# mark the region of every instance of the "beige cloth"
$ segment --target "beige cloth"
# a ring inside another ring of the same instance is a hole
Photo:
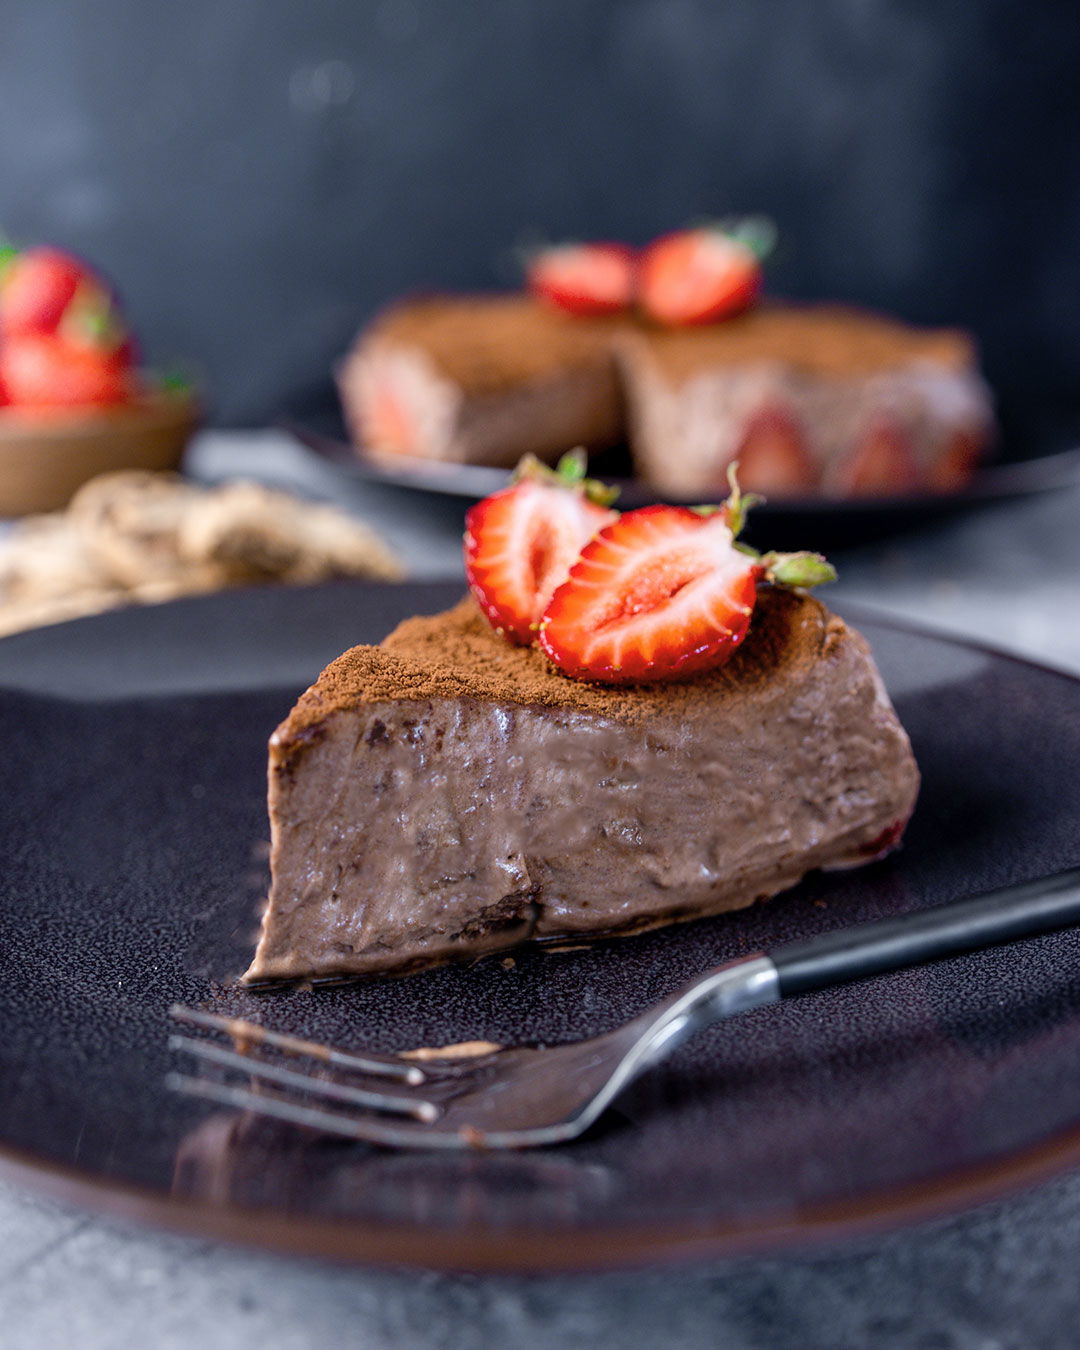
[[[97,477],[81,489],[64,512],[24,519],[0,544],[0,635],[133,603],[149,603],[235,586],[269,582],[308,583],[345,576],[400,580],[403,569],[373,529],[331,507],[311,503],[245,480],[205,489],[174,475],[144,472],[120,472]]]

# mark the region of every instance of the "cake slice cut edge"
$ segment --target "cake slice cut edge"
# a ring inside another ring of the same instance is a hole
[[[919,783],[915,759],[863,638],[809,595],[768,588],[760,597],[748,638],[724,667],[681,684],[607,688],[562,677],[535,649],[512,647],[492,633],[471,598],[442,615],[407,620],[378,647],[354,647],[327,668],[273,735],[270,746],[271,889],[247,983],[398,973],[512,947],[524,941],[607,937],[738,909],[787,889],[813,869],[866,863],[896,845],[913,808]]]

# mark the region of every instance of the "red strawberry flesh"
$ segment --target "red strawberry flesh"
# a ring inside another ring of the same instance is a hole
[[[749,490],[770,494],[791,496],[812,491],[816,484],[816,475],[801,429],[793,414],[780,406],[762,409],[751,421],[736,456],[740,479]]]
[[[837,488],[842,495],[851,497],[899,495],[916,491],[919,487],[919,474],[907,435],[892,419],[882,417],[872,425],[854,450],[848,463],[842,467]]]
[[[86,348],[74,347],[55,336],[35,335],[10,339],[0,347],[0,381],[5,385],[11,404],[27,408],[55,408],[110,405],[122,402],[130,396],[130,374],[124,367],[109,356]]]
[[[569,312],[581,315],[599,315],[617,313],[629,307],[633,297],[635,261],[633,251],[625,245],[614,243],[560,245],[537,253],[530,262],[528,269],[529,289],[539,298]]]
[[[640,291],[645,310],[655,321],[674,326],[704,323],[735,315],[748,307],[756,299],[762,284],[761,266],[757,258],[747,245],[716,229],[704,228],[670,234],[654,242],[645,252],[641,266]]]
[[[615,513],[588,500],[584,492],[527,478],[471,507],[466,518],[465,559],[468,583],[492,626],[511,640],[524,645],[535,640],[537,623],[555,589],[563,582],[585,543],[600,529],[615,517]]]
[[[6,267],[0,287],[0,334],[7,338],[32,334],[47,334],[55,331],[81,284],[92,276],[81,262],[58,249],[39,247],[17,254]]]
[[[566,580],[553,595],[540,623],[540,644],[551,660],[568,675],[610,683],[634,683],[683,676],[719,665],[730,656],[746,634],[762,568],[755,559],[737,550],[722,512],[704,516],[685,508],[656,506],[630,512],[604,529],[585,547]]]

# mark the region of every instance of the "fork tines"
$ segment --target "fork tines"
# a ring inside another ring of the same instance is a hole
[[[243,1050],[230,1049],[212,1040],[176,1034],[169,1038],[169,1048],[192,1055],[195,1059],[247,1075],[251,1079],[315,1098],[391,1115],[405,1116],[431,1125],[441,1115],[438,1105],[420,1098],[357,1086],[313,1072],[302,1072],[249,1053],[250,1046],[267,1047],[299,1059],[313,1061],[321,1070],[330,1067],[363,1075],[394,1079],[412,1087],[428,1081],[422,1069],[389,1058],[360,1056],[269,1030],[245,1021],[173,1005],[169,1011],[175,1020],[228,1033]],[[215,1079],[172,1073],[165,1080],[171,1089],[323,1130],[361,1137],[348,1118],[282,1095]]]

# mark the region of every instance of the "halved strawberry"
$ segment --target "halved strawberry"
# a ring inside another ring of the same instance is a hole
[[[747,633],[761,578],[799,587],[833,579],[836,573],[818,554],[761,555],[734,543],[751,498],[742,498],[734,481],[732,495],[722,509],[651,506],[627,513],[603,529],[583,550],[565,582],[556,589],[539,623],[540,645],[551,661],[568,676],[613,684],[636,683],[677,678],[719,666],[731,656]]]
[[[901,495],[916,491],[919,486],[919,473],[907,434],[892,418],[881,417],[871,425],[838,475],[835,486],[841,494],[848,497]]]
[[[656,240],[645,250],[640,264],[639,299],[646,313],[657,322],[674,326],[699,324],[730,317],[744,310],[755,301],[763,284],[760,257],[750,243],[721,227],[704,227],[671,233]]]
[[[555,592],[540,621],[540,645],[553,663],[569,676],[611,683],[627,683],[671,678],[717,665],[741,642],[747,631],[762,568],[756,559],[734,549],[732,532],[720,512],[705,517],[686,507],[650,506],[626,513],[586,545],[565,582]]]
[[[525,646],[535,640],[538,621],[554,591],[564,580],[587,541],[618,515],[608,507],[615,493],[584,477],[585,457],[583,450],[564,456],[555,472],[528,456],[519,467],[517,482],[474,505],[466,515],[465,558],[467,580],[485,615],[497,632]]]
[[[85,265],[69,254],[51,247],[37,247],[13,254],[6,260],[0,280],[0,333],[6,338],[32,334],[54,333],[65,311],[81,286],[88,282],[97,284]]]
[[[546,248],[533,255],[527,266],[527,282],[530,290],[536,297],[561,309],[580,315],[600,315],[616,313],[628,308],[632,302],[635,288],[635,252],[621,243],[600,242],[587,244],[567,244]]]
[[[760,412],[751,420],[737,454],[740,478],[750,489],[780,496],[792,496],[811,491],[816,483],[816,474],[806,446],[805,439],[792,414],[780,407],[768,407]]]

